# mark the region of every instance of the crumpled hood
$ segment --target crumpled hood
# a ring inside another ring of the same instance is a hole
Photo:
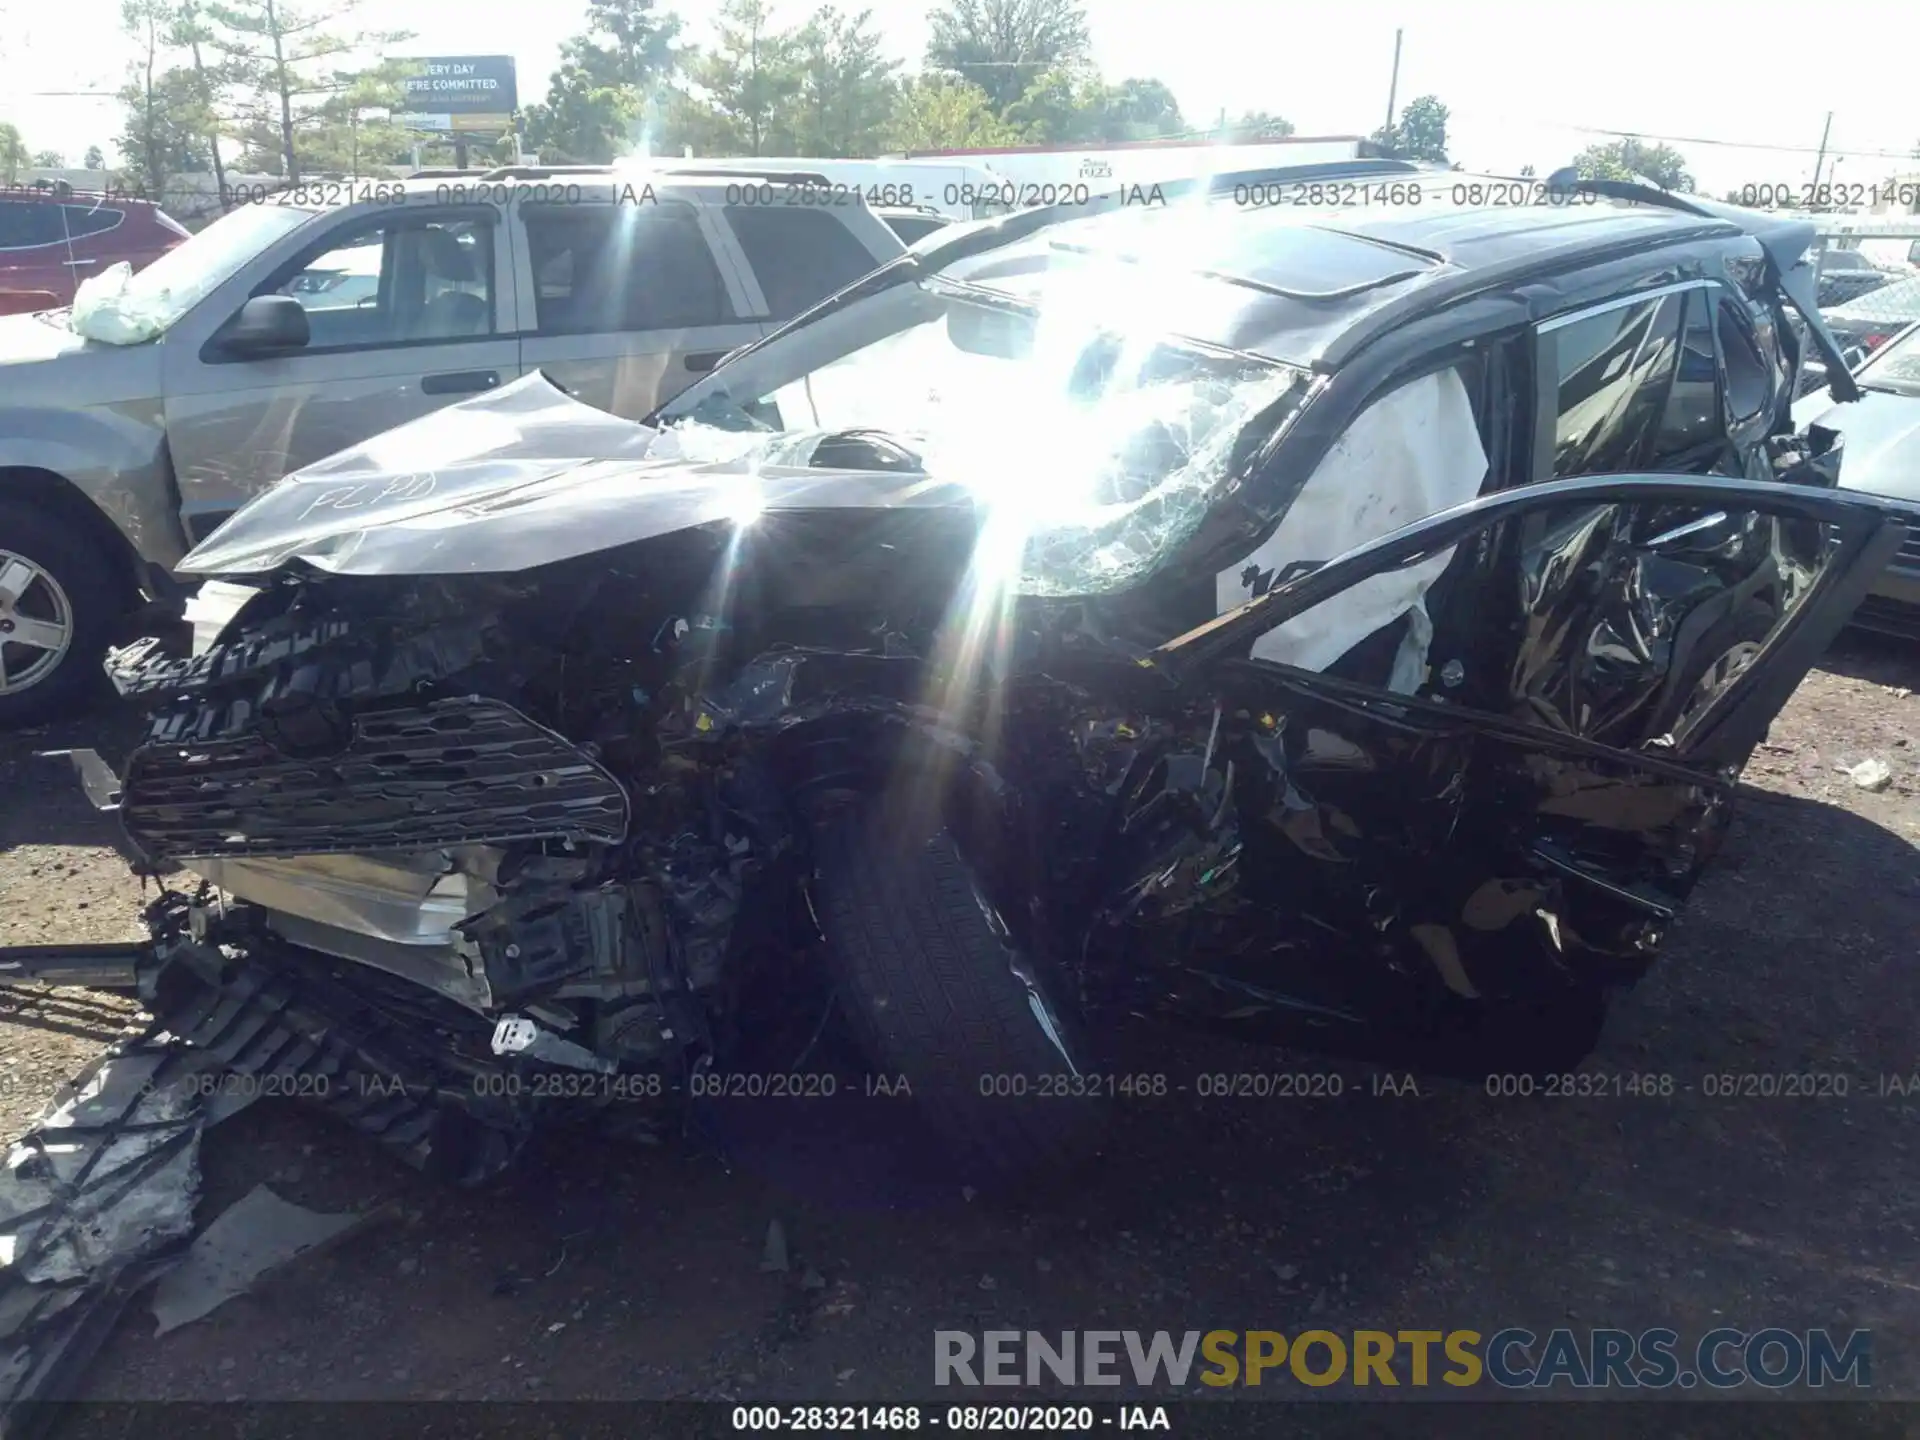
[[[1825,397],[1804,397],[1796,409],[1796,420],[1803,424],[1809,420],[1841,434],[1845,442],[1845,458],[1839,482],[1841,488],[1900,499],[1920,501],[1920,398],[1867,389],[1858,401],[1841,405],[1810,405],[1808,401]]]
[[[811,468],[797,446],[772,463],[750,436],[719,458],[688,459],[673,436],[578,403],[537,373],[391,430],[289,475],[233,515],[177,567],[178,573],[202,576],[262,575],[294,560],[337,574],[440,574],[517,572],[718,521],[745,520],[779,510],[969,506],[968,490],[918,475]]]

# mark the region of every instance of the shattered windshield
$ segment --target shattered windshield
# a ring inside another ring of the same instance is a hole
[[[1308,375],[1296,368],[1154,336],[1131,335],[1108,323],[1115,296],[1106,290],[1096,310],[1069,272],[1055,271],[1019,298],[934,277],[895,285],[790,332],[721,369],[666,408],[656,453],[700,460],[756,459],[760,464],[918,470],[935,479],[965,484],[987,511],[982,545],[1005,551],[1010,585],[1022,594],[1096,594],[1124,588],[1154,570],[1195,532],[1227,480],[1304,395]]]
[[[1862,387],[1871,390],[1882,390],[1909,396],[1920,396],[1920,328],[1915,328],[1882,347],[1855,375]]]
[[[291,205],[241,205],[127,278],[117,291],[98,306],[77,307],[72,328],[90,339],[112,344],[139,343],[161,334],[274,241],[311,220],[315,212]]]

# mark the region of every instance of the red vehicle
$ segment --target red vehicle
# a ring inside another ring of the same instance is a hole
[[[136,271],[188,237],[190,232],[150,201],[117,195],[82,192],[63,186],[0,189],[0,315],[70,305],[78,283],[118,262],[127,261]]]

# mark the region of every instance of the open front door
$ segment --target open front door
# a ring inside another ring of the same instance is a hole
[[[1184,869],[1139,867],[1114,922],[1161,1002],[1194,1018],[1404,1063],[1464,1073],[1572,1064],[1594,1041],[1606,992],[1636,980],[1723,834],[1738,767],[1920,514],[1920,507],[1791,484],[1647,476],[1570,480],[1499,492],[1389,534],[1218,618],[1154,652],[1192,706],[1155,757],[1139,757],[1116,824],[1119,847],[1176,783],[1198,793],[1213,829]],[[1321,673],[1254,658],[1256,642],[1371,578],[1441,557],[1446,567],[1427,597],[1433,632],[1408,684],[1405,634],[1393,626],[1362,637]]]

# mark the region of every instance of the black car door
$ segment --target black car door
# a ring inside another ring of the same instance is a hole
[[[1492,493],[1364,545],[1164,645],[1148,661],[1183,699],[1153,755],[1120,785],[1119,834],[1140,830],[1176,787],[1198,798],[1176,863],[1138,865],[1126,896],[1126,926],[1146,940],[1150,987],[1163,1006],[1274,1037],[1452,1069],[1459,1039],[1498,1014],[1504,1037],[1584,1053],[1579,1031],[1605,991],[1636,980],[1723,834],[1739,766],[1901,540],[1920,508],[1811,486],[1641,474],[1553,481]],[[1412,694],[1389,691],[1381,675],[1340,678],[1249,658],[1254,639],[1369,579],[1443,552],[1452,557],[1427,596],[1434,623],[1422,683]],[[1774,619],[1734,665],[1702,665],[1701,646],[1729,611],[1759,595]],[[1651,515],[1708,514],[1715,524],[1659,531]],[[1467,1068],[1496,1060],[1470,1039]]]

